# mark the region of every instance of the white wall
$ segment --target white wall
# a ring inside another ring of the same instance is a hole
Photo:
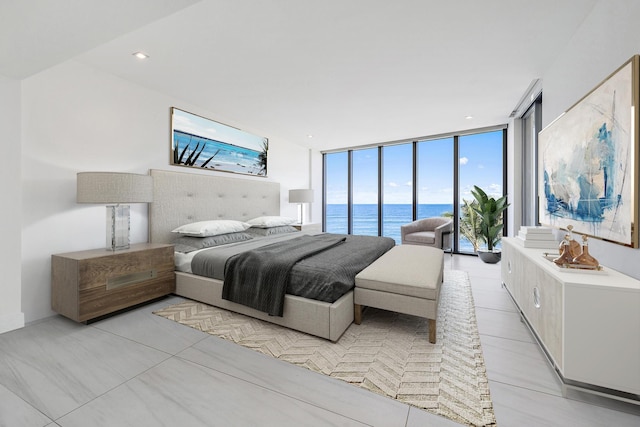
[[[116,171],[145,173],[151,168],[191,171],[182,167],[169,167],[170,121],[170,107],[174,106],[267,137],[258,129],[252,129],[249,123],[236,123],[224,116],[224,106],[217,112],[204,111],[182,101],[128,82],[73,61],[69,61],[22,81],[23,142],[22,149],[23,198],[22,261],[22,308],[28,322],[54,314],[50,308],[50,258],[51,254],[105,247],[105,206],[79,205],[75,203],[76,173],[80,171]],[[282,214],[296,217],[296,206],[288,203],[288,188],[304,188],[308,182],[308,152],[304,147],[270,138],[267,180],[282,182]],[[147,206],[131,205],[131,243],[147,241]],[[4,301],[5,288],[0,290],[0,301]],[[264,179],[235,174],[237,178]],[[14,173],[7,182],[16,182]],[[201,171],[208,174],[221,173]]]
[[[19,328],[24,325],[24,316],[21,309],[21,273],[20,262],[21,240],[21,204],[20,169],[21,141],[21,119],[20,82],[0,76],[0,129],[2,129],[0,146],[3,147],[3,163],[0,169],[0,198],[4,200],[0,215],[0,233],[4,242],[0,250],[0,270],[2,274],[0,281],[0,333]]]
[[[543,127],[547,125],[565,110],[569,108],[633,55],[640,53],[640,31],[638,31],[638,17],[640,17],[640,2],[633,0],[616,1],[600,0],[575,34],[571,41],[546,71],[543,76]],[[590,243],[590,253],[604,265],[640,279],[640,250],[625,247],[592,239]]]

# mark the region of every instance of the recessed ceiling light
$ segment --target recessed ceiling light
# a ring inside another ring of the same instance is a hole
[[[133,55],[134,56],[139,59],[146,59],[150,56],[142,52],[134,52]]]
[[[309,134],[306,136],[310,139],[313,138],[313,135]]]
[[[464,117],[466,118],[465,119],[469,120],[474,118],[472,117],[474,116],[468,115]]]

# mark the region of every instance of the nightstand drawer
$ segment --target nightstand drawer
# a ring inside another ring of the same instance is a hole
[[[158,248],[141,251],[127,252],[120,252],[106,253],[100,257],[78,260],[78,274],[79,290],[107,287],[111,289],[123,284],[150,280],[157,276],[159,272],[174,271],[173,247],[166,248]]]
[[[78,320],[83,321],[97,317],[125,308],[156,298],[169,294],[175,291],[175,273],[165,271],[155,278],[128,284],[124,286],[109,289],[105,286],[97,287],[80,291]]]

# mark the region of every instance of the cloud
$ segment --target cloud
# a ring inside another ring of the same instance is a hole
[[[502,195],[502,186],[503,185],[494,183],[489,185],[486,191],[489,195],[496,197],[501,197]]]
[[[173,124],[175,129],[195,135],[202,136],[206,137],[210,139],[214,139],[218,138],[216,129],[209,126],[205,127],[200,124],[195,122],[192,118],[182,115],[174,114],[173,119]]]
[[[466,165],[468,163],[469,159],[466,157],[462,157],[459,159],[459,163],[462,165]]]
[[[389,187],[398,187],[398,184],[394,182],[389,182]]]
[[[412,187],[413,183],[411,181],[407,181],[405,184],[405,186]]]
[[[327,192],[327,204],[346,204],[347,200],[347,194],[342,192],[338,192],[332,193]]]

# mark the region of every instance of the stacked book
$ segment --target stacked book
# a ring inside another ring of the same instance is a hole
[[[554,235],[551,228],[546,227],[526,226],[521,226],[517,237],[519,242],[523,244],[524,247],[546,249],[558,249],[559,244]]]

